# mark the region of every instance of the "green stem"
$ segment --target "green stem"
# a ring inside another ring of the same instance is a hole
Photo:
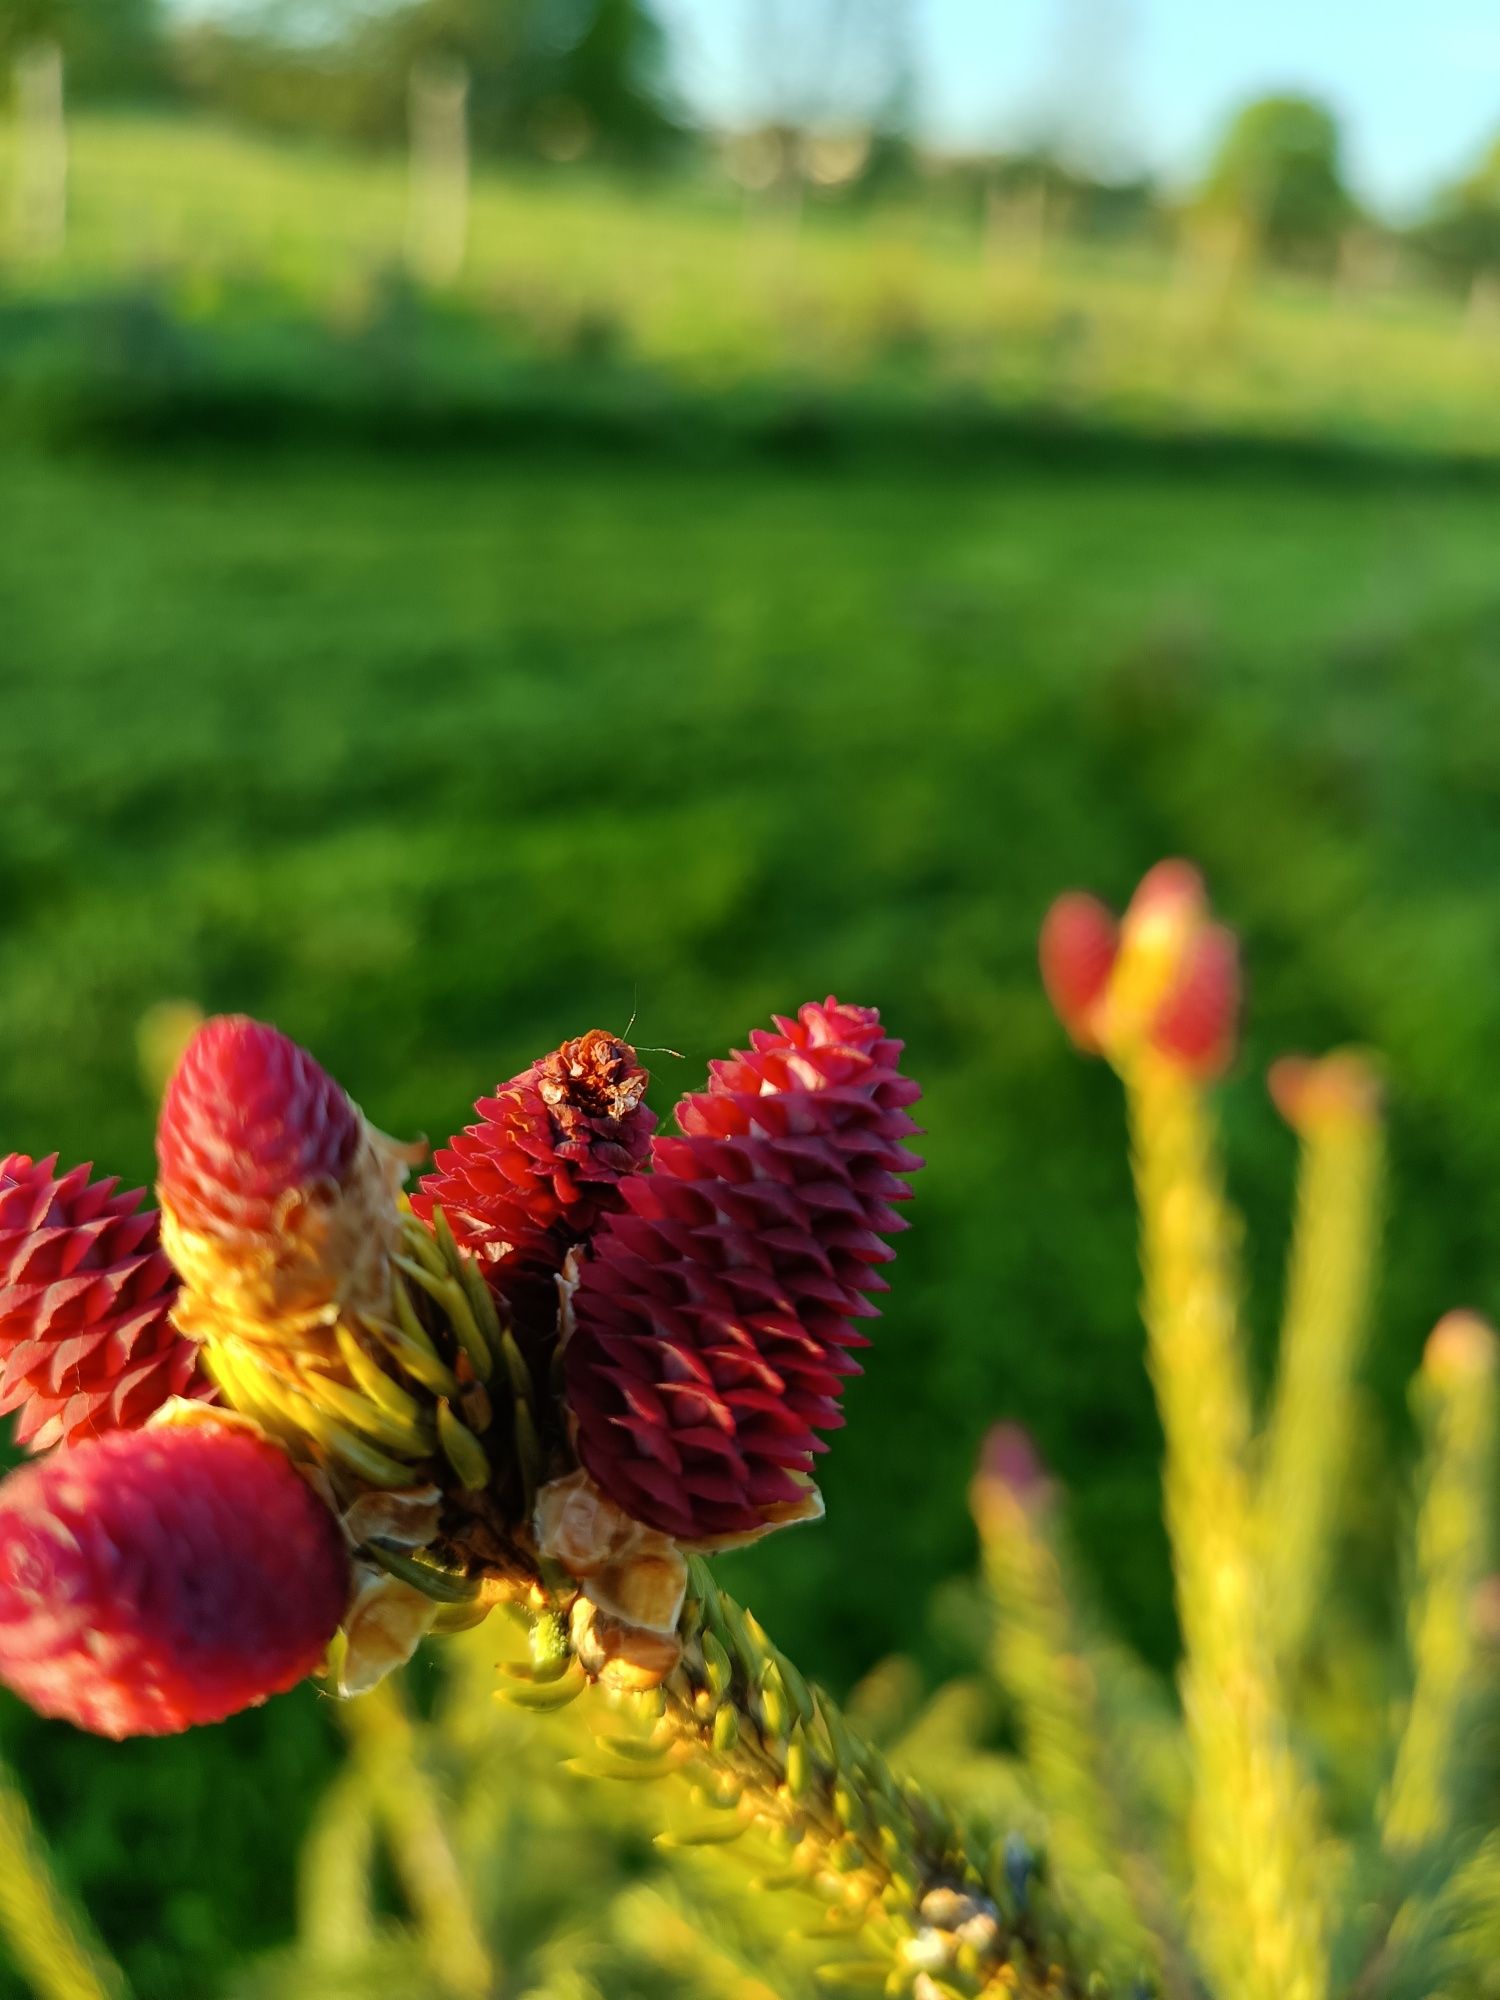
[[[749,1614],[718,1588],[703,1561],[694,1558],[682,1626],[683,1658],[663,1687],[637,1701],[649,1724],[646,1734],[608,1736],[580,1767],[588,1775],[634,1781],[675,1776],[690,1788],[696,1815],[660,1836],[663,1846],[728,1845],[747,1836],[766,1866],[764,1882],[806,1890],[824,1905],[827,1929],[877,1956],[836,1960],[822,1970],[829,1985],[905,1993],[925,1980],[924,1992],[1058,2000],[1085,1990],[1062,1924],[1024,1843],[980,1840],[920,1784],[897,1775],[880,1752],[856,1733],[826,1694],[810,1686]],[[583,1685],[576,1660],[565,1672]]]
[[[418,1753],[414,1730],[392,1678],[363,1695],[338,1705],[337,1712],[355,1748],[359,1769],[370,1785],[401,1885],[420,1927],[429,1962],[444,1991],[462,2000],[480,2000],[494,1990],[498,1973],[483,1937],[450,1836],[438,1792]]]
[[[351,1761],[330,1785],[320,1802],[302,1849],[299,1873],[299,1939],[312,1962],[328,1966],[355,1963],[371,1949],[375,1936],[372,1885],[375,1845],[374,1805],[365,1772]]]
[[[1500,1413],[1497,1409],[1497,1343],[1487,1327],[1471,1316],[1454,1314],[1433,1335],[1418,1381],[1419,1410],[1426,1436],[1415,1554],[1416,1585],[1409,1618],[1412,1687],[1382,1821],[1382,1846],[1392,1859],[1413,1861],[1449,1835],[1460,1815],[1457,1800],[1470,1718],[1485,1680],[1475,1614],[1477,1591],[1489,1568],[1493,1544],[1494,1462]]]
[[[1151,1369],[1165,1436],[1164,1505],[1173,1554],[1184,1652],[1180,1684],[1196,1779],[1190,1829],[1199,1951],[1222,2000],[1322,2000],[1328,1985],[1325,1909],[1313,1804],[1288,1743],[1264,1612],[1265,1580],[1257,1565],[1258,1535],[1249,1474],[1251,1419],[1235,1273],[1238,1226],[1226,1201],[1204,1091],[1163,1059],[1146,1054],[1127,1073],[1134,1167],[1141,1216],[1144,1305]]]
[[[127,2000],[128,1989],[122,1972],[94,1937],[85,1917],[61,1888],[48,1863],[27,1802],[11,1774],[0,1766],[0,1930],[16,1964],[40,2000]]]
[[[1305,1651],[1327,1584],[1341,1486],[1347,1475],[1351,1442],[1354,1377],[1364,1342],[1377,1236],[1382,1155],[1378,1118],[1372,1114],[1335,1116],[1309,1131],[1301,1150],[1295,1229],[1289,1267],[1276,1393],[1267,1435],[1261,1506],[1267,1608],[1276,1656],[1287,1668],[1295,1668]]]
[[[1049,1852],[1057,1863],[1062,1889],[1086,1919],[1103,1957],[1123,1980],[1161,1977],[1163,1954],[1141,1919],[1143,1907],[1164,1918],[1164,1889],[1143,1856],[1125,1841],[1119,1785],[1110,1786],[1093,1669],[1077,1631],[1056,1537],[1054,1500],[1044,1481],[1024,1493],[1001,1477],[981,1474],[973,1490],[984,1571],[997,1613],[990,1655],[995,1678],[1016,1712],[1026,1764],[1046,1813]],[[1187,1991],[1186,1980],[1174,1975],[1173,1991]]]

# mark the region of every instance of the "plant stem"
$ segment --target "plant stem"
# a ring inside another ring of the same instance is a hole
[[[352,1762],[343,1769],[324,1794],[303,1847],[299,1877],[299,1939],[313,1963],[329,1966],[355,1962],[371,1948],[375,1934],[372,1888],[375,1842],[374,1805],[367,1776],[362,1766]]]
[[[40,2000],[127,2000],[128,1989],[122,1972],[93,1936],[86,1919],[57,1882],[45,1854],[27,1803],[10,1772],[0,1765],[0,1930],[15,1962]]]
[[[1123,1839],[1119,1788],[1107,1784],[1106,1753],[1096,1707],[1094,1678],[1076,1627],[1056,1540],[1055,1501],[1045,1478],[1024,1492],[1002,1478],[981,1476],[975,1483],[974,1504],[985,1574],[997,1613],[990,1657],[996,1679],[1015,1709],[1027,1766],[1046,1812],[1049,1853],[1055,1856],[1064,1890],[1081,1911],[1113,1970],[1127,1981],[1161,1973],[1161,1953],[1142,1922],[1135,1898],[1147,1895],[1158,1914],[1163,1908],[1162,1890]]]
[[[1436,1329],[1416,1387],[1426,1437],[1421,1501],[1416,1524],[1415,1587],[1409,1618],[1412,1688],[1381,1825],[1382,1846],[1392,1858],[1414,1859],[1450,1834],[1459,1816],[1456,1797],[1470,1716],[1484,1679],[1476,1617],[1476,1595],[1490,1565],[1497,1431],[1497,1343],[1488,1328],[1471,1316],[1454,1314]]]
[[[1234,1272],[1237,1226],[1225,1198],[1203,1089],[1165,1060],[1147,1052],[1129,1065],[1126,1076],[1141,1227],[1150,1366],[1165,1434],[1164,1497],[1184,1647],[1180,1685],[1196,1777],[1190,1829],[1198,1949],[1221,2000],[1321,2000],[1327,1989],[1326,1924],[1313,1805],[1286,1738],[1268,1634],[1249,1474],[1251,1420]]]
[[[1327,1584],[1340,1488],[1349,1471],[1354,1377],[1364,1342],[1377,1241],[1382,1157],[1380,1119],[1371,1101],[1311,1121],[1301,1140],[1296,1218],[1289,1266],[1275,1401],[1267,1434],[1261,1505],[1267,1610],[1275,1656],[1290,1670],[1300,1662]]]
[[[495,1990],[497,1974],[475,1913],[448,1831],[443,1807],[434,1783],[418,1755],[414,1730],[392,1678],[355,1699],[338,1704],[337,1712],[355,1748],[359,1769],[371,1787],[400,1883],[419,1925],[433,1972],[447,1994],[478,2000]]]
[[[1013,2000],[1080,1995],[1086,1985],[1033,1856],[1021,1841],[982,1843],[918,1783],[897,1776],[879,1751],[859,1737],[825,1693],[810,1687],[754,1619],[716,1585],[704,1561],[694,1558],[682,1626],[683,1660],[661,1689],[639,1698],[651,1723],[647,1737],[611,1737],[580,1768],[590,1775],[630,1780],[678,1775],[691,1787],[697,1818],[659,1836],[665,1846],[726,1845],[748,1835],[773,1857],[765,1885],[803,1888],[824,1903],[828,1934],[862,1941],[878,1958],[837,1960],[823,1970],[830,1984],[930,1995],[1007,1995]]]

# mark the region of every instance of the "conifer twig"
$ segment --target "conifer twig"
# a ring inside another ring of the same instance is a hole
[[[1383,1147],[1377,1081],[1371,1064],[1356,1052],[1342,1052],[1315,1062],[1286,1058],[1271,1070],[1272,1096],[1300,1140],[1297,1203],[1273,1410],[1267,1430],[1260,1502],[1266,1583],[1265,1602],[1274,1650],[1282,1665],[1293,1669],[1303,1654],[1327,1582],[1340,1488],[1348,1472],[1355,1372],[1364,1343],[1378,1234]]]
[[[582,1776],[636,1783],[675,1776],[687,1786],[694,1816],[676,1814],[658,1842],[665,1847],[729,1846],[748,1836],[767,1886],[803,1889],[824,1905],[823,1934],[873,1955],[838,1957],[821,1970],[825,1983],[847,1989],[1054,2000],[1083,1993],[1087,1978],[1025,1841],[986,1840],[964,1826],[918,1781],[896,1775],[882,1753],[855,1733],[831,1698],[808,1683],[752,1616],[718,1588],[704,1561],[694,1557],[681,1629],[682,1660],[661,1686],[636,1698],[646,1730],[601,1734],[592,1753],[573,1766]],[[587,1685],[591,1669],[548,1612],[533,1627],[536,1665],[509,1696],[527,1706],[560,1707]]]
[[[12,1774],[0,1765],[0,1935],[39,2000],[127,2000],[128,1990],[124,1975],[93,1934],[84,1916],[59,1885],[46,1857],[27,1802]]]
[[[1408,1620],[1412,1686],[1382,1817],[1381,1841],[1388,1857],[1411,1860],[1450,1834],[1459,1816],[1455,1794],[1471,1711],[1483,1680],[1476,1612],[1479,1587],[1488,1570],[1494,1538],[1493,1517],[1500,1347],[1489,1327],[1471,1313],[1452,1313],[1440,1323],[1429,1340],[1416,1390],[1426,1441],[1415,1543],[1415,1586]]]
[[[1182,1696],[1195,1773],[1190,1832],[1199,1952],[1221,1991],[1237,2000],[1318,2000],[1327,1990],[1327,1948],[1313,1801],[1287,1741],[1266,1625],[1249,1471],[1251,1420],[1235,1275],[1237,1225],[1224,1197],[1205,1090],[1172,1061],[1146,1048],[1125,1069],[1141,1227],[1150,1365],[1165,1434],[1164,1497],[1183,1637]]]
[[[386,1680],[357,1698],[339,1704],[337,1711],[353,1744],[360,1769],[370,1787],[400,1882],[420,1927],[430,1965],[445,1991],[464,2000],[492,1992],[496,1974],[491,1954],[480,1929],[435,1786],[418,1753],[414,1729],[393,1680]]]
[[[300,1854],[298,1890],[298,1934],[301,1948],[315,1964],[336,1965],[355,1962],[372,1946],[375,1934],[372,1888],[376,1830],[368,1773],[352,1760],[341,1769],[320,1800]]]
[[[1048,1844],[1065,1887],[1099,1941],[1100,1950],[1125,1980],[1160,1971],[1159,1954],[1142,1923],[1126,1878],[1128,1861],[1116,1803],[1106,1783],[1092,1676],[1078,1639],[1053,1533],[1054,1494],[1029,1439],[1015,1426],[1001,1425],[988,1436],[971,1492],[984,1569],[997,1613],[990,1656],[996,1677],[1015,1708],[1027,1768],[1047,1814]]]

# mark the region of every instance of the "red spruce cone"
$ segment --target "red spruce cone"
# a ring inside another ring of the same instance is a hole
[[[183,1226],[212,1236],[239,1229],[268,1234],[277,1226],[278,1205],[287,1191],[344,1179],[361,1141],[362,1117],[345,1092],[308,1052],[271,1026],[240,1016],[220,1016],[207,1021],[189,1041],[164,1097],[157,1133],[161,1196]]]
[[[142,1190],[118,1192],[115,1178],[92,1181],[87,1163],[58,1176],[55,1155],[41,1161],[14,1153],[0,1163],[0,1413],[19,1412],[14,1436],[35,1452],[142,1425],[170,1396],[210,1392],[197,1376],[197,1347],[177,1333],[169,1319],[179,1282],[159,1243],[159,1215],[140,1208]]]
[[[288,1345],[326,1328],[342,1309],[384,1311],[389,1295],[389,1257],[400,1231],[399,1190],[411,1152],[373,1130],[340,1085],[309,1053],[273,1027],[239,1015],[206,1021],[188,1044],[164,1096],[157,1137],[164,1245],[184,1283],[177,1324],[195,1338],[236,1337]]]
[[[868,1343],[851,1322],[877,1314],[866,1294],[887,1289],[875,1268],[894,1254],[881,1238],[907,1226],[889,1205],[911,1194],[903,1178],[922,1164],[901,1143],[917,1129],[905,1111],[920,1091],[896,1069],[902,1044],[885,1036],[875,1011],[830,1000],[752,1036],[752,1051],[712,1064],[709,1090],[684,1098],[676,1113],[683,1136],[653,1141],[652,1171],[622,1183],[625,1210],[602,1221],[573,1302],[575,1325],[563,1353],[579,1458],[601,1489],[633,1518],[687,1542],[750,1536],[807,1508],[813,1455],[826,1448],[815,1434],[839,1427],[843,1380],[859,1370],[848,1350]]]
[[[642,1102],[649,1078],[628,1043],[596,1029],[549,1054],[475,1104],[481,1122],[469,1126],[435,1154],[435,1170],[424,1176],[412,1200],[413,1211],[430,1224],[434,1205],[441,1205],[459,1244],[475,1255],[496,1293],[519,1321],[544,1333],[556,1326],[556,1278],[570,1249],[590,1236],[602,1215],[621,1206],[618,1183],[645,1161],[656,1117]]]
[[[209,1421],[114,1435],[21,1469],[0,1486],[0,1679],[41,1713],[111,1737],[167,1734],[226,1717],[289,1688],[317,1668],[344,1612],[349,1582],[348,1560],[339,1524],[278,1447],[244,1427]]]

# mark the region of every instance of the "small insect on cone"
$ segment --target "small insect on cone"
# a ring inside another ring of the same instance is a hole
[[[649,1077],[627,1042],[595,1029],[541,1058],[475,1104],[478,1120],[439,1149],[411,1204],[414,1212],[427,1222],[440,1205],[458,1243],[477,1258],[491,1288],[521,1327],[547,1337],[555,1332],[558,1310],[557,1279],[570,1249],[587,1239],[603,1215],[622,1206],[617,1184],[646,1160],[655,1118],[643,1101]]]

